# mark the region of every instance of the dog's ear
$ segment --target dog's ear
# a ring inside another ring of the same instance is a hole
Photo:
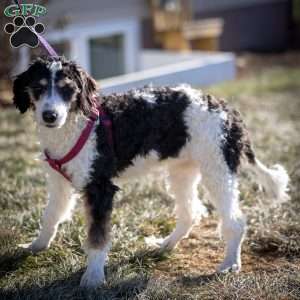
[[[93,102],[96,100],[92,99],[95,97],[97,90],[97,85],[95,80],[86,72],[82,70],[81,72],[81,76],[83,79],[84,84],[83,87],[82,94],[82,98],[80,102],[81,106],[81,108],[84,112],[89,113],[93,105]]]
[[[95,95],[97,94],[97,84],[95,80],[85,71],[80,67],[73,63],[72,68],[72,73],[73,75],[74,73],[77,84],[81,91],[80,92],[77,99],[77,106],[85,115],[89,115],[91,111],[93,104]]]
[[[13,83],[13,101],[16,107],[21,113],[25,113],[31,105],[30,97],[27,89],[30,81],[29,70],[27,70],[17,76]]]

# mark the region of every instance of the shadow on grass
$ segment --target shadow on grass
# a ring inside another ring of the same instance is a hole
[[[22,249],[19,249],[11,253],[5,253],[0,256],[0,278],[1,278],[12,272],[16,271],[18,268],[22,266],[22,264],[25,260],[31,254],[27,251]]]
[[[9,289],[0,291],[0,300],[6,300],[27,299],[34,300],[41,299],[45,300],[62,299],[74,299],[78,300],[82,299],[126,299],[134,297],[141,293],[147,286],[148,279],[139,275],[119,282],[118,281],[106,284],[97,289],[87,289],[79,287],[80,279],[84,270],[79,270],[68,277],[54,281],[44,286],[34,285],[24,288],[11,290]]]
[[[210,274],[206,274],[191,276],[185,276],[177,279],[177,283],[184,286],[188,287],[195,286],[199,287],[204,286],[212,282],[221,280],[227,276],[229,275],[225,274],[212,273]]]
[[[85,269],[81,269],[65,277],[43,284],[36,284],[19,288],[13,287],[0,290],[0,300],[14,300],[25,299],[36,300],[40,299],[45,300],[52,299],[57,300],[62,299],[67,300],[71,299],[82,300],[89,299],[94,300],[117,299],[145,299],[152,299],[151,294],[156,299],[172,299],[172,292],[180,293],[180,288],[198,287],[203,287],[211,283],[222,280],[226,275],[213,273],[194,276],[187,276],[177,277],[174,282],[158,280],[156,283],[155,278],[150,278],[149,274],[152,267],[158,262],[167,259],[171,253],[166,252],[162,253],[145,249],[143,249],[133,254],[125,259],[109,263],[106,269],[107,279],[107,283],[97,289],[85,289],[79,287],[80,279]],[[4,275],[18,269],[29,254],[26,252],[20,252],[17,254],[7,255],[0,258],[0,268]]]
[[[107,283],[97,289],[87,289],[79,287],[81,277],[85,270],[81,269],[73,273],[66,277],[47,283],[43,286],[37,284],[20,288],[9,288],[0,290],[0,299],[3,300],[31,299],[30,300],[45,299],[74,299],[78,300],[89,299],[132,299],[144,292],[147,287],[149,279],[146,271],[149,260],[153,261],[156,257],[154,252],[150,252],[142,251],[123,261],[114,263],[110,263],[106,269],[107,276]],[[17,254],[5,255],[0,258],[0,262],[1,276],[11,273],[21,267],[22,263],[30,254],[24,251]],[[138,263],[142,264],[140,271],[124,274],[117,271],[127,266],[136,271]]]
[[[145,248],[135,252],[133,256],[129,257],[128,262],[128,263],[132,264],[137,263],[144,266],[145,267],[150,267],[157,262],[159,262],[165,260],[169,258],[171,254],[171,251],[166,251],[160,252],[159,249],[155,250],[150,250]]]

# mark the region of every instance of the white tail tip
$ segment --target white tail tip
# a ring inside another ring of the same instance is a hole
[[[290,198],[288,194],[289,175],[288,174],[284,167],[278,164],[275,165],[270,168],[266,167],[263,163],[256,159],[255,171],[258,177],[260,182],[263,186],[265,190],[267,197],[271,200],[275,202],[274,204],[279,204],[288,201]]]

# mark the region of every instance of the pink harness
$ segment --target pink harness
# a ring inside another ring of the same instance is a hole
[[[89,119],[85,127],[82,131],[77,141],[71,150],[64,156],[60,159],[55,159],[51,158],[49,153],[47,150],[43,150],[46,157],[45,161],[47,161],[50,167],[57,171],[59,173],[66,179],[71,182],[71,178],[66,172],[63,168],[63,165],[69,162],[77,156],[82,149],[86,143],[94,127],[94,125],[97,119],[100,118],[100,122],[102,122],[107,131],[109,142],[112,148],[113,148],[112,124],[112,123],[100,105],[98,108],[95,106],[90,114]]]

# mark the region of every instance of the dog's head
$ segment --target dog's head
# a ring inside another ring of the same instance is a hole
[[[70,112],[82,112],[87,116],[90,112],[94,98],[97,92],[96,82],[81,68],[73,62],[65,60],[64,58],[49,58],[43,59],[39,58],[31,64],[27,70],[16,77],[13,85],[14,103],[21,113],[25,113],[31,107],[35,112],[36,121],[41,125],[51,128],[58,128],[64,125]]]

